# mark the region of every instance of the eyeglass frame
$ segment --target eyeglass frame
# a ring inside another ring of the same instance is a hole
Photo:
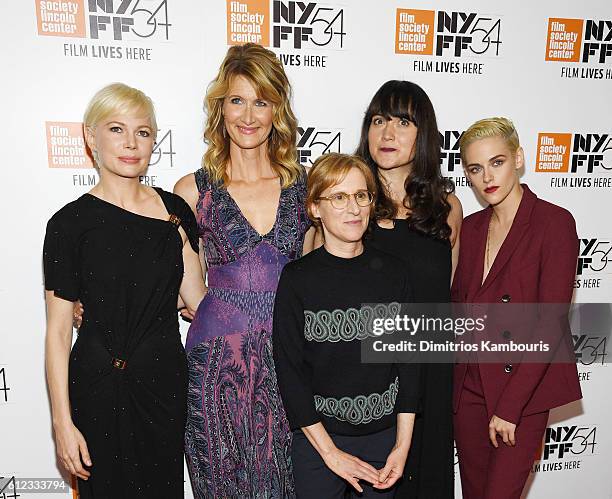
[[[334,193],[330,196],[321,196],[315,199],[318,201],[321,200],[328,200],[334,209],[341,210],[348,208],[350,198],[353,197],[357,206],[364,208],[371,205],[375,200],[375,195],[367,189],[361,189],[353,193],[339,192]],[[332,196],[342,194],[346,196],[345,205],[340,208],[333,205]],[[364,192],[368,193],[370,197],[370,201],[366,205],[362,205],[357,201],[356,194]]]

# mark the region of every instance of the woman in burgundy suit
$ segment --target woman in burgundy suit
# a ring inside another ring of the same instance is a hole
[[[514,125],[506,118],[491,118],[475,122],[461,137],[460,147],[465,172],[478,196],[488,207],[467,217],[462,225],[459,261],[452,288],[453,301],[468,303],[497,303],[570,304],[578,252],[578,240],[573,217],[567,210],[540,199],[524,184],[519,183],[519,172],[525,160]],[[575,363],[504,363],[464,363],[455,365],[454,390],[455,433],[464,499],[519,499],[547,425],[549,410],[582,398]],[[503,331],[499,340],[509,340],[513,332]]]

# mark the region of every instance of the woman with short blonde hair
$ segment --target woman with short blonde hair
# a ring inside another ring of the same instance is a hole
[[[273,302],[280,272],[284,265],[312,247],[313,235],[304,203],[306,192],[306,173],[296,161],[296,121],[290,105],[290,86],[281,64],[273,52],[254,44],[230,47],[206,95],[207,122],[204,135],[208,148],[199,171],[181,178],[174,190],[186,199],[197,217],[202,245],[202,258],[208,281],[208,293],[194,316],[186,341],[190,376],[186,449],[193,490],[196,497],[251,497],[284,498],[294,496],[290,457],[290,432],[278,390],[272,359],[271,336]]]
[[[164,498],[183,498],[183,441],[187,392],[187,364],[178,328],[176,305],[178,296],[191,307],[197,307],[205,292],[199,263],[196,222],[191,210],[179,195],[142,185],[139,180],[149,164],[157,129],[153,103],[139,90],[117,83],[104,87],[92,99],[84,116],[86,141],[95,158],[101,179],[92,190],[60,209],[48,222],[44,246],[44,267],[47,311],[46,366],[57,454],[62,465],[79,479],[79,495],[82,499],[119,497]],[[85,311],[77,339],[71,349],[73,305],[82,301]]]
[[[569,211],[540,198],[519,179],[526,160],[514,124],[504,116],[478,120],[464,132],[459,143],[464,171],[481,203],[488,207],[467,217],[463,222],[459,260],[452,287],[453,302],[499,304],[496,313],[488,312],[490,326],[483,332],[495,341],[531,342],[541,338],[550,343],[555,357],[542,355],[540,359],[524,358],[520,363],[507,357],[496,357],[494,364],[484,353],[470,363],[456,363],[454,370],[454,424],[463,496],[467,499],[520,499],[547,425],[550,410],[581,398],[581,391],[575,362],[567,312],[572,296],[579,247],[574,218]],[[528,318],[535,310],[537,317],[533,322],[514,324],[498,311],[522,303],[521,313]]]

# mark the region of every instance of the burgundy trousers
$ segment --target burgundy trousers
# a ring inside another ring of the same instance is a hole
[[[490,441],[488,429],[489,421],[478,364],[469,364],[461,394],[458,410],[454,417],[454,431],[458,454],[463,499],[519,499],[533,464],[547,425],[549,411],[523,417],[515,432],[516,446],[507,446],[498,435],[499,448],[495,448]]]

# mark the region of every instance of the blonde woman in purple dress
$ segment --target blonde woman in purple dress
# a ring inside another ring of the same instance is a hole
[[[290,432],[278,390],[271,350],[272,312],[279,275],[284,265],[312,248],[314,237],[305,208],[306,182],[305,170],[296,162],[296,120],[290,105],[290,85],[280,62],[272,52],[254,43],[230,48],[206,96],[207,121],[205,135],[208,146],[201,169],[180,179],[174,190],[188,202],[196,215],[200,236],[203,267],[207,274],[208,292],[195,314],[186,341],[189,373],[188,416],[185,441],[193,491],[197,498],[279,498],[294,497],[290,457]]]

